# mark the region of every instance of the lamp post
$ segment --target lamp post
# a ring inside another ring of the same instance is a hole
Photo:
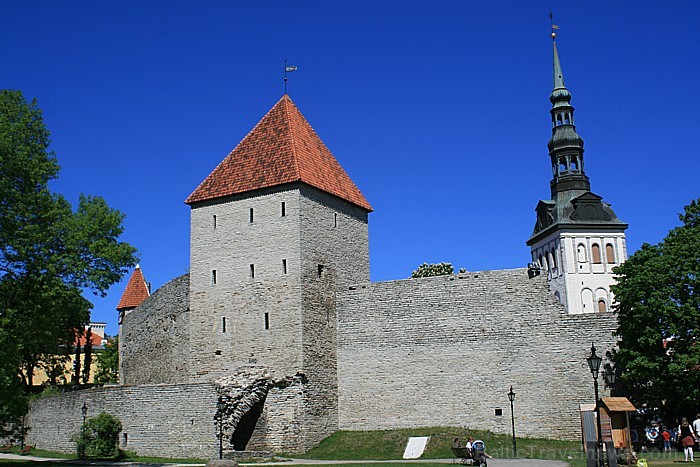
[[[595,399],[596,405],[595,405],[597,425],[597,436],[598,438],[596,448],[596,458],[597,460],[596,465],[600,467],[604,467],[604,463],[602,453],[602,434],[599,405],[598,380],[598,375],[602,359],[596,353],[595,347],[592,343],[591,351],[591,355],[587,358],[587,362],[591,371],[594,381]]]
[[[86,418],[88,410],[88,405],[87,407],[85,400],[82,407],[81,406],[81,411],[83,419],[83,426],[84,426],[86,422]]]
[[[608,368],[610,369],[604,371],[603,374],[605,385],[608,388],[612,391],[613,388],[616,381],[616,375],[613,369],[612,368]]]
[[[516,440],[514,420],[514,406],[515,394],[511,385],[508,397],[510,402],[511,410],[512,431],[513,453],[513,457],[517,459]]]
[[[217,407],[217,415],[219,426],[219,431],[218,435],[219,439],[219,460],[223,459],[223,411],[225,407],[224,401],[222,396],[220,395],[218,399],[216,407]]]

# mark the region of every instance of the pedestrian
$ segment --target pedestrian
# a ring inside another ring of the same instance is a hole
[[[696,415],[696,419],[692,424],[692,426],[695,432],[696,436],[697,437],[695,438],[700,437],[700,413],[699,413],[697,414]]]
[[[679,438],[684,449],[685,462],[688,462],[690,457],[690,462],[694,462],[693,448],[695,443],[695,433],[692,427],[689,423],[687,418],[683,417],[681,421],[679,428]]]
[[[661,434],[663,442],[663,451],[666,452],[671,452],[671,435],[667,428],[664,426]]]

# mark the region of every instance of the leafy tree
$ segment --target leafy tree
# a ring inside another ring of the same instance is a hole
[[[73,364],[72,385],[80,385],[81,361],[81,347],[78,341],[75,346],[75,350]]]
[[[119,359],[119,345],[118,336],[107,339],[104,350],[101,352],[96,354],[96,359],[97,367],[94,382],[99,384],[108,383],[118,383]]]
[[[617,335],[621,338],[618,351],[614,355],[616,370],[621,373],[622,381],[635,403],[658,407],[671,417],[695,413],[700,395],[700,199],[691,202],[680,216],[682,225],[671,230],[659,245],[646,244],[623,264],[614,269],[618,282],[611,287],[617,303],[613,306],[618,319]]]
[[[89,326],[85,333],[85,338],[86,340],[84,348],[84,358],[83,365],[82,380],[83,384],[89,384],[92,361],[92,330]]]
[[[60,349],[72,346],[77,332],[88,322],[91,305],[81,294],[84,289],[103,296],[110,285],[118,281],[136,261],[134,247],[117,239],[122,233],[123,213],[108,207],[105,201],[100,197],[81,196],[76,210],[60,195],[49,191],[48,182],[58,176],[59,168],[55,155],[49,149],[49,135],[36,101],[28,103],[19,91],[1,90],[0,95],[0,222],[0,428],[17,419],[17,413],[22,413],[26,401],[18,386],[32,384],[32,374],[43,355],[61,354]]]
[[[72,439],[76,444],[77,453],[79,458],[94,457],[113,457],[119,455],[119,434],[122,430],[122,426],[120,420],[116,417],[103,411],[101,414],[86,421],[78,434],[74,435]]]
[[[422,263],[417,269],[413,271],[411,277],[416,278],[436,276],[453,274],[454,270],[452,264],[445,262],[434,264]]]

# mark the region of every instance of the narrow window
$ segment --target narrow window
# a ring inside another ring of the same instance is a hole
[[[334,213],[334,227],[337,227],[337,213]]]
[[[217,227],[217,216],[215,215],[213,215],[213,228],[216,229]]]
[[[601,299],[599,299],[598,302],[598,312],[602,313],[606,311],[606,305],[605,300]]]
[[[285,217],[286,215],[286,204],[285,202],[281,202],[281,217]]]
[[[553,268],[557,268],[557,251],[553,249],[551,254],[552,256],[552,264]]]
[[[287,274],[287,261],[286,259],[282,259],[282,266],[283,274]]]
[[[212,270],[212,285],[216,285],[217,283],[217,272],[216,270]]]
[[[321,277],[324,271],[324,265],[319,264],[318,267],[318,276]]]
[[[503,415],[503,411],[502,408],[496,408],[495,411],[495,416],[499,416],[499,417]]]
[[[225,333],[226,331],[226,317],[222,317],[222,332]]]
[[[598,264],[602,263],[601,262],[601,254],[599,245],[596,243],[594,243],[591,248],[592,255],[592,259],[593,263]]]
[[[250,276],[251,278],[255,278],[255,268],[254,264],[250,264]]]
[[[607,244],[606,247],[606,255],[607,263],[610,264],[615,264],[614,249],[612,244]]]
[[[578,244],[577,249],[577,258],[579,262],[586,262],[586,250],[584,244],[580,243],[582,244]]]
[[[269,320],[269,313],[266,312],[264,315],[264,318],[265,330],[269,330],[270,325]]]
[[[253,208],[250,208],[249,213],[249,223],[253,223],[254,221],[254,212]]]

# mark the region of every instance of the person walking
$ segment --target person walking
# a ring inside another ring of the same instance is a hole
[[[695,433],[692,427],[689,423],[687,418],[683,417],[681,421],[679,428],[679,438],[684,449],[685,462],[688,462],[690,457],[690,462],[694,462],[693,449],[695,442]]]

